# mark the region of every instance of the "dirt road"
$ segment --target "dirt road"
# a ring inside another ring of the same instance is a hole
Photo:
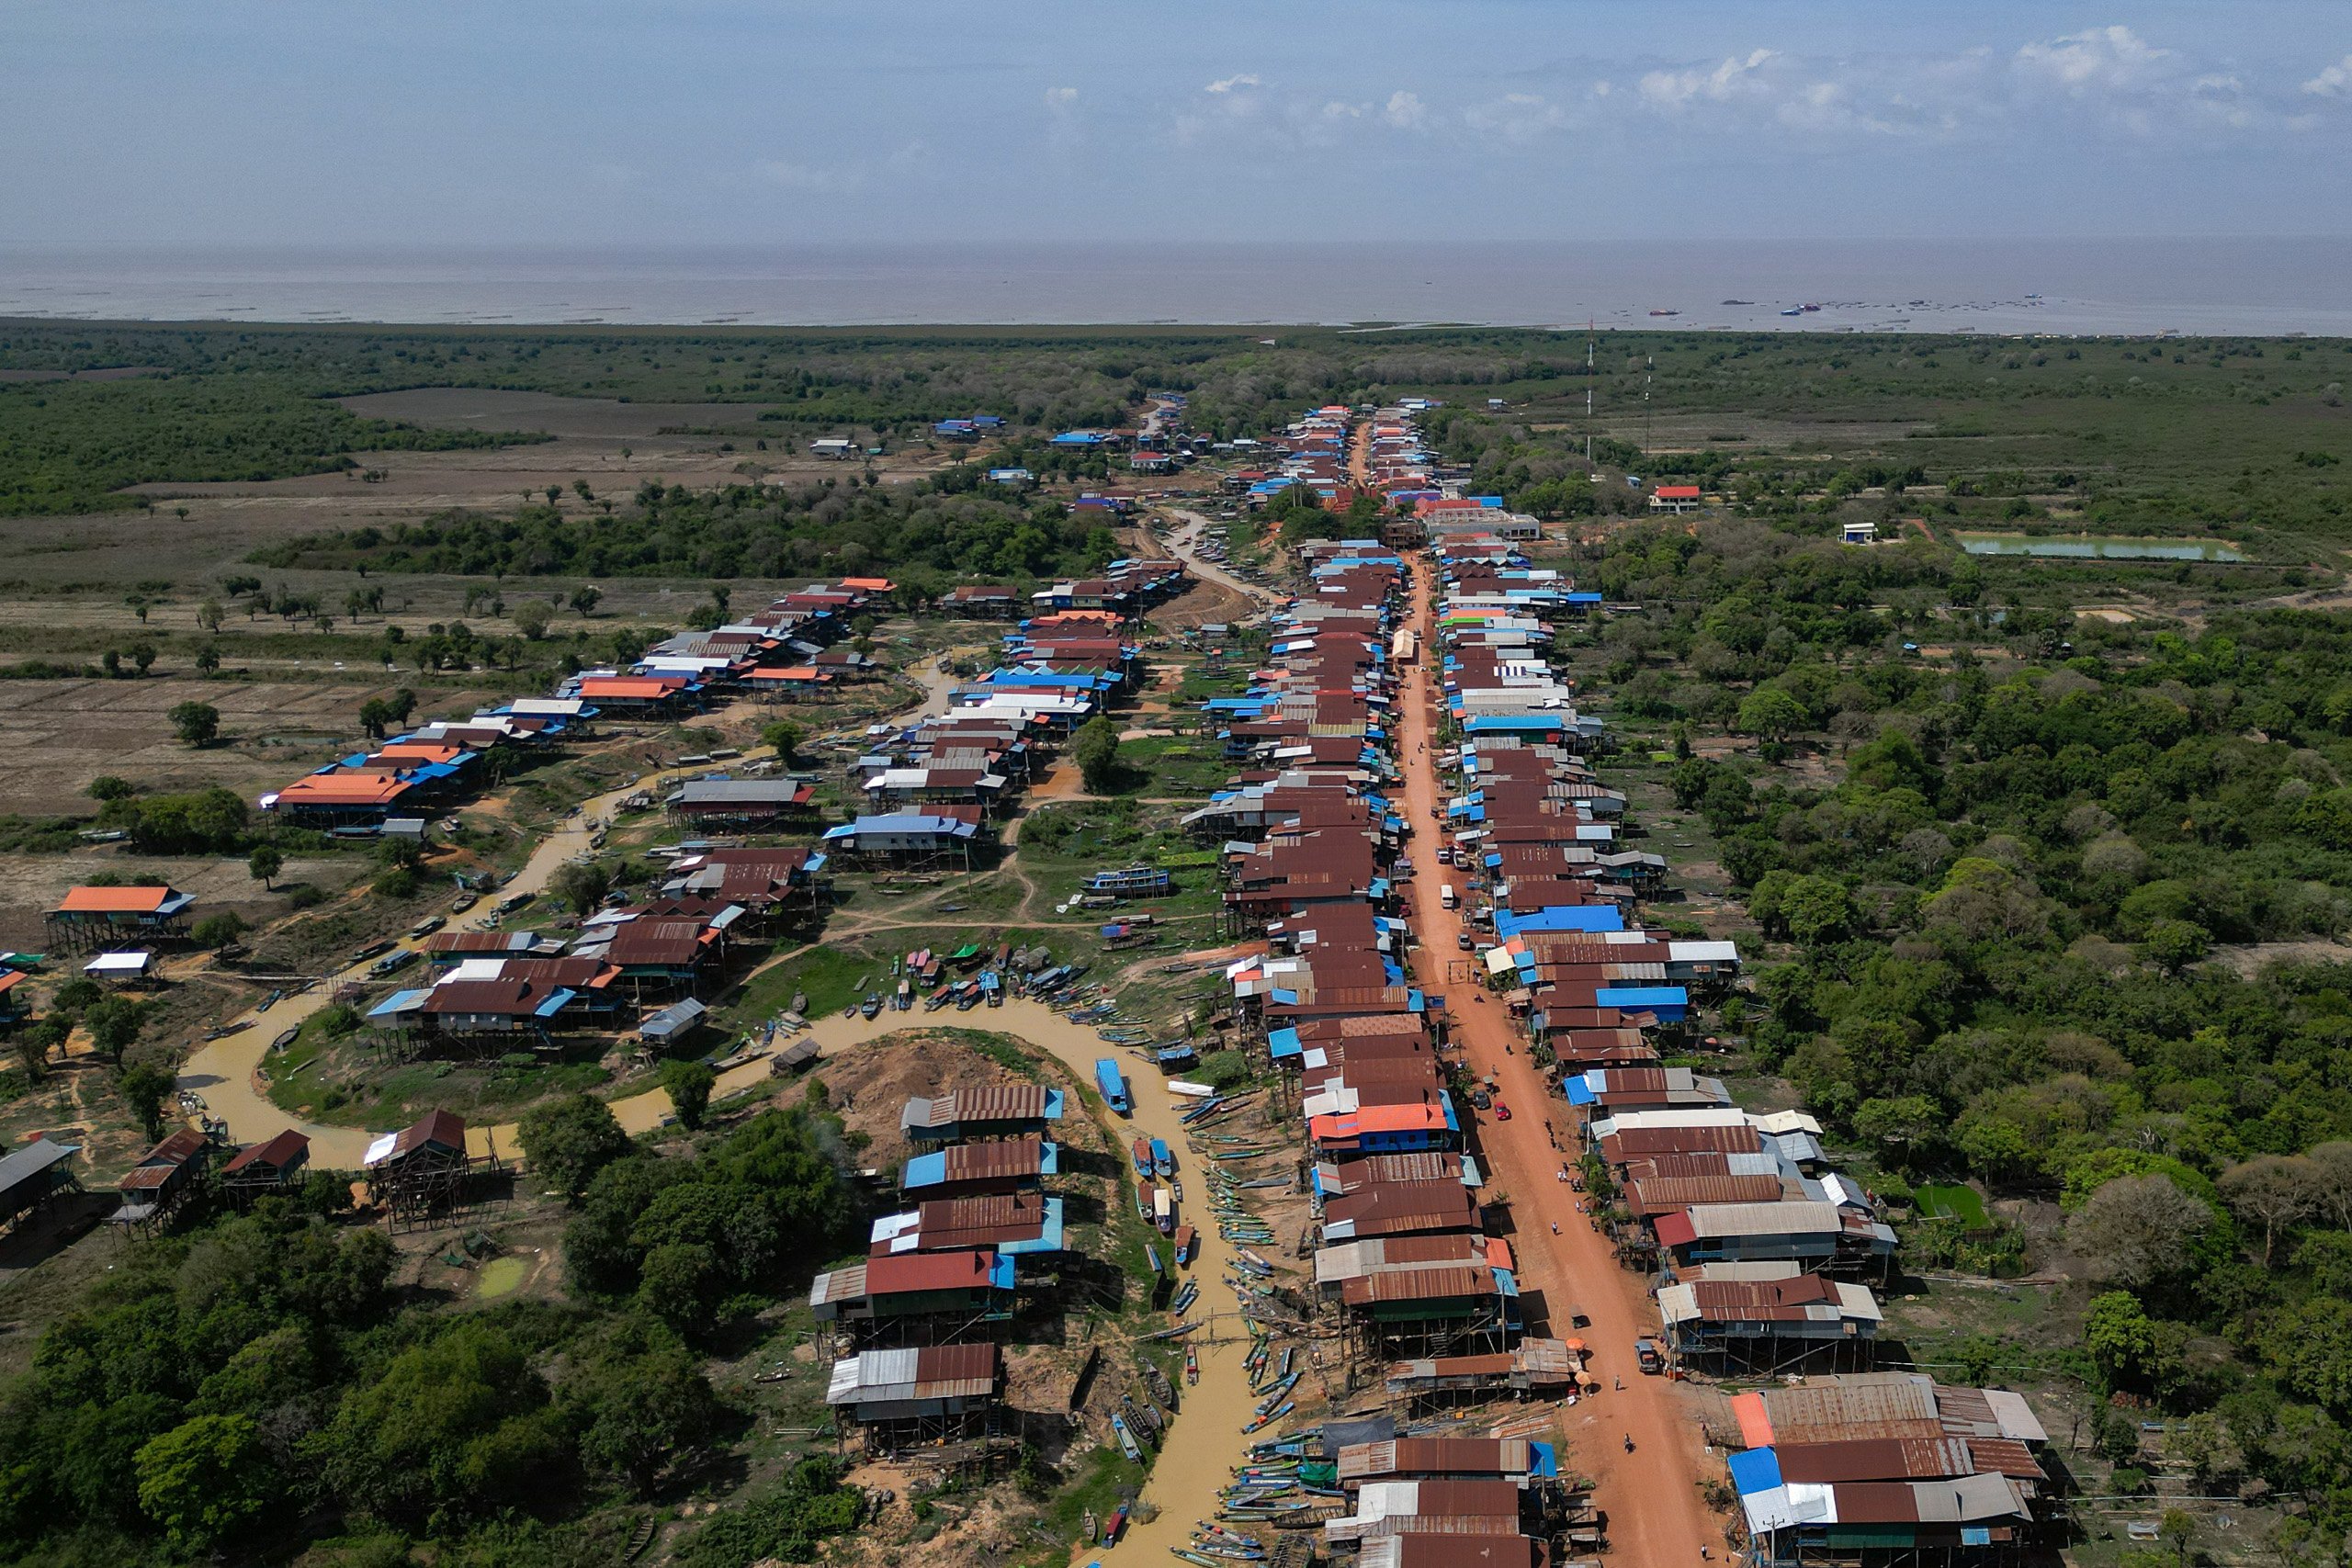
[[[177,1088],[202,1095],[207,1111],[225,1122],[234,1143],[258,1143],[290,1126],[311,1138],[311,1163],[321,1168],[357,1169],[373,1133],[364,1129],[307,1121],[275,1105],[256,1078],[275,1038],[328,1005],[339,985],[366,983],[368,965],[362,963],[332,974],[310,990],[254,1015],[246,1027],[198,1046],[178,1070]],[[502,894],[544,891],[559,868],[574,856],[588,852],[594,823],[608,819],[628,795],[706,772],[708,764],[654,773],[583,804],[578,814],[548,833]],[[656,1088],[613,1100],[616,1119],[632,1134],[651,1130],[672,1111],[666,1093]],[[923,688],[922,699],[892,717],[898,724],[945,711],[956,677],[927,665],[910,672]],[[469,1151],[477,1157],[515,1158],[519,1153],[513,1122],[469,1128]],[[722,1077],[716,1093],[723,1096],[749,1087],[766,1072],[765,1062],[757,1062]],[[494,910],[494,901],[486,901],[448,924],[454,931],[483,930]],[[398,946],[422,947],[418,940],[402,937]]]
[[[1485,996],[1470,967],[1478,955],[1457,946],[1466,914],[1441,908],[1438,887],[1458,874],[1436,861],[1440,838],[1430,809],[1444,798],[1435,761],[1433,698],[1427,676],[1419,669],[1405,672],[1403,752],[1416,889],[1417,977],[1424,991],[1445,995],[1454,1033],[1474,1073],[1493,1076],[1511,1121],[1478,1116],[1479,1144],[1493,1192],[1511,1199],[1522,1298],[1540,1293],[1554,1337],[1583,1337],[1594,1350],[1599,1395],[1564,1412],[1576,1469],[1594,1477],[1618,1560],[1645,1565],[1698,1564],[1701,1546],[1722,1547],[1721,1528],[1698,1499],[1701,1441],[1671,1383],[1638,1373],[1632,1350],[1636,1337],[1656,1329],[1656,1317],[1637,1277],[1620,1269],[1607,1242],[1575,1208],[1575,1193],[1555,1175],[1566,1156],[1554,1152],[1546,1134],[1547,1117],[1566,1148],[1575,1144],[1566,1102],[1550,1098],[1507,1007]],[[1426,592],[1433,574],[1416,567],[1413,625],[1425,655],[1431,644],[1434,614]],[[1571,1304],[1589,1314],[1589,1327],[1569,1325]],[[1627,1434],[1635,1452],[1623,1450]]]

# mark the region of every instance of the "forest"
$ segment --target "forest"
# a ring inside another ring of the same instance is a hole
[[[685,1153],[650,1153],[628,1141],[602,1103],[582,1097],[541,1111],[523,1127],[526,1153],[582,1194],[564,1246],[573,1295],[459,1314],[396,1285],[395,1247],[380,1227],[344,1224],[349,1172],[314,1172],[293,1196],[266,1198],[239,1213],[216,1190],[200,1223],[139,1247],[41,1333],[30,1371],[0,1399],[0,1552],[12,1562],[62,1565],[204,1562],[224,1542],[244,1558],[364,1565],[406,1563],[419,1546],[442,1564],[550,1565],[616,1559],[639,1504],[740,1444],[749,1416],[706,1376],[711,1347],[804,1281],[844,1234],[851,1204],[826,1149],[838,1149],[838,1124],[811,1112],[766,1111]],[[791,1467],[689,1537],[679,1560],[698,1568],[739,1568],[768,1556],[808,1562],[820,1542],[854,1524],[863,1503],[823,1461]]]
[[[2054,1199],[2065,1215],[2061,1267],[2096,1282],[2084,1341],[2089,1376],[2181,1422],[2182,1447],[2208,1488],[2253,1483],[2325,1497],[2323,1530],[2352,1526],[2352,972],[2328,944],[2352,926],[2352,616],[2278,607],[2218,612],[2198,626],[2100,620],[2022,605],[1975,564],[1924,540],[1860,551],[1755,518],[1679,529],[1633,527],[1589,552],[1602,591],[1659,607],[1600,634],[1614,703],[1636,724],[1672,740],[1674,802],[1701,819],[1772,952],[1733,1011],[1761,1070],[1783,1075],[1837,1134],[1870,1148],[1898,1199],[1907,1181],[1973,1177],[1996,1197]],[[2021,1270],[2026,1239],[2012,1224],[1974,1235],[1933,1221],[1906,1234],[1907,1265]],[[1724,734],[1745,739],[1729,761],[1692,743]]]
[[[503,518],[456,512],[422,522],[312,535],[262,547],[248,558],[263,567],[458,574],[495,579],[556,576],[732,578],[911,570],[937,576],[1025,580],[1102,566],[1115,553],[1114,538],[1098,517],[1046,499],[1023,500],[979,493],[977,469],[962,465],[908,486],[827,479],[790,485],[736,484],[707,491],[647,481],[619,511],[610,501],[565,509],[560,492]]]

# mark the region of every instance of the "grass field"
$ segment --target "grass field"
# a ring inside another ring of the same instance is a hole
[[[1980,1195],[1973,1189],[1962,1184],[1920,1184],[1914,1190],[1921,1213],[1929,1217],[1947,1217],[1958,1219],[1970,1229],[1982,1229],[1987,1224],[1987,1217]]]

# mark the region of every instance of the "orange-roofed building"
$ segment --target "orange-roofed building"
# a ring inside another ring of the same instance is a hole
[[[1650,511],[1679,513],[1697,510],[1701,502],[1701,487],[1694,485],[1660,485],[1655,489],[1648,502]]]
[[[1453,1148],[1460,1143],[1460,1133],[1449,1101],[1441,1096],[1434,1103],[1419,1102],[1361,1107],[1356,1111],[1318,1115],[1309,1119],[1309,1134],[1319,1151],[1372,1153]]]
[[[652,676],[588,676],[580,680],[578,696],[602,708],[635,712],[672,712],[693,705],[693,694],[686,677],[672,675]]]
[[[72,950],[110,944],[130,933],[143,941],[180,936],[194,901],[193,897],[164,885],[119,886],[78,886],[70,889],[59,906],[45,912],[44,924],[51,942]]]

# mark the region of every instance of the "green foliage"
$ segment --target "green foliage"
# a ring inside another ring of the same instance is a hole
[[[264,844],[254,847],[248,858],[248,870],[250,877],[264,883],[266,889],[272,880],[281,873],[283,868],[283,856],[274,845]]]
[[[849,1216],[848,1197],[837,1173],[818,1145],[818,1127],[804,1111],[767,1111],[691,1159],[638,1156],[612,1162],[589,1183],[564,1241],[567,1269],[575,1289],[594,1300],[635,1299],[649,1312],[691,1335],[775,1295],[794,1264],[820,1258]]]
[[[743,1507],[714,1515],[690,1540],[679,1559],[686,1568],[746,1568],[767,1558],[793,1563],[812,1562],[826,1540],[855,1528],[865,1500],[861,1490],[842,1486],[837,1467],[830,1459],[811,1458],[797,1464],[780,1488]]]
[[[199,748],[209,744],[218,738],[220,728],[219,710],[209,704],[190,700],[176,705],[169,710],[167,716],[181,742],[191,747]]]
[[[232,853],[242,848],[250,813],[244,799],[231,790],[216,786],[193,794],[120,797],[107,802],[98,818],[100,827],[128,831],[131,844],[142,852],[166,854]]]
[[[151,1064],[142,1063],[127,1069],[118,1081],[117,1089],[150,1140],[160,1140],[164,1133],[164,1108],[175,1090],[175,1075]]]
[[[363,420],[317,395],[304,380],[282,376],[232,374],[0,385],[0,514],[76,513],[132,505],[132,498],[113,493],[141,482],[253,480],[334,471],[349,466],[353,450],[469,448],[533,441],[545,437],[425,430],[382,421]]]
[[[232,911],[222,910],[200,918],[191,929],[191,936],[198,946],[212,949],[228,946],[243,934],[247,928],[243,919]]]
[[[594,1096],[577,1094],[546,1102],[523,1113],[516,1132],[529,1167],[557,1190],[576,1198],[603,1168],[630,1151],[630,1141],[607,1104]]]
[[[614,519],[532,505],[504,519],[452,512],[421,521],[304,536],[255,551],[254,563],[272,567],[521,577],[701,577],[713,579],[926,568],[944,575],[1022,579],[1081,571],[1110,558],[1109,539],[1084,515],[1046,499],[1016,500],[951,491],[936,478],[912,485],[864,488],[826,479],[788,487],[741,484],[704,492],[649,481]]]
[[[1084,784],[1091,792],[1102,793],[1115,785],[1119,772],[1119,737],[1117,726],[1106,716],[1098,715],[1079,728],[1071,741],[1070,756],[1080,769]]]
[[[662,1088],[669,1095],[680,1124],[691,1131],[701,1127],[716,1081],[716,1074],[707,1063],[697,1060],[673,1060],[663,1064],[660,1077]]]
[[[267,1512],[278,1492],[277,1475],[252,1419],[243,1416],[199,1415],[145,1444],[135,1456],[139,1506],[181,1550],[210,1549]]]
[[[593,912],[611,889],[612,880],[610,870],[602,863],[594,861],[572,861],[560,865],[548,880],[548,891],[583,918]]]

